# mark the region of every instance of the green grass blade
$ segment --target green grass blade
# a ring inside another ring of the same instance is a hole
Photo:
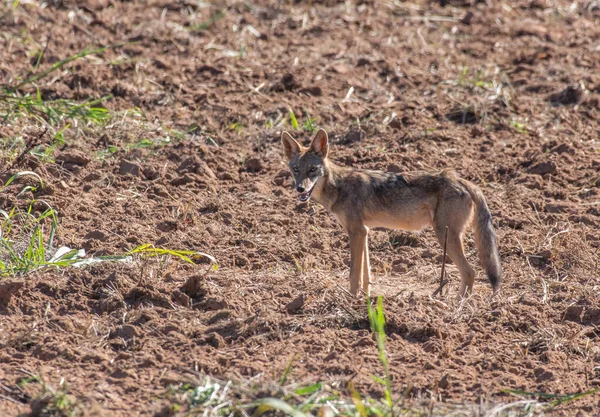
[[[290,359],[287,364],[281,377],[280,378],[279,383],[280,385],[284,385],[290,373],[293,368],[293,364],[296,359],[296,355],[295,355],[290,358]]]
[[[320,382],[314,384],[299,388],[300,389],[294,390],[295,394],[303,396],[305,395],[309,395],[319,391],[322,387],[322,385]]]
[[[289,115],[291,123],[292,126],[294,130],[298,130],[299,129],[299,125],[296,117],[292,109],[290,107],[289,110]]]
[[[3,187],[7,187],[8,186],[17,179],[24,176],[33,176],[37,178],[41,186],[43,187],[43,181],[41,177],[37,174],[35,172],[29,171],[23,171],[15,174],[7,180]]]

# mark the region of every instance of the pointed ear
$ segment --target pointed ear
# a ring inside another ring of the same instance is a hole
[[[312,141],[310,149],[317,154],[323,157],[327,157],[328,151],[328,136],[325,130],[319,128],[319,130]]]
[[[281,140],[284,147],[284,153],[288,160],[290,160],[301,151],[301,146],[288,132],[284,131],[281,136]]]

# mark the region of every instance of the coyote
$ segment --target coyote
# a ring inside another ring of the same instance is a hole
[[[463,251],[462,236],[471,221],[474,210],[475,240],[480,260],[486,272],[495,294],[499,286],[502,272],[491,215],[481,190],[469,181],[457,177],[453,171],[445,170],[440,173],[387,173],[379,171],[354,169],[335,165],[328,158],[329,148],[327,132],[320,128],[308,148],[302,146],[287,132],[283,132],[281,139],[294,179],[299,201],[306,202],[312,199],[321,204],[336,217],[349,234],[351,255],[350,277],[351,293],[356,296],[361,290],[369,296],[371,280],[367,234],[370,226],[413,231],[432,225],[439,242],[443,246],[447,229],[447,253],[459,270],[461,278],[459,297],[464,297],[472,291],[476,273],[466,259]]]

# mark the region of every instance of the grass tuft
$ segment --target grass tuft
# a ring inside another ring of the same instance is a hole
[[[308,112],[305,113],[306,119],[303,125],[303,128],[306,132],[311,133],[315,132],[317,130],[316,119],[317,118],[311,118]]]
[[[218,266],[215,258],[208,254],[200,252],[187,250],[176,250],[164,248],[156,248],[148,243],[137,247],[125,254],[94,257],[86,257],[85,250],[81,249],[75,249],[65,246],[55,249],[54,241],[58,228],[58,213],[46,203],[38,200],[31,203],[25,211],[15,207],[8,211],[0,209],[0,277],[20,276],[46,268],[82,267],[103,262],[131,262],[136,255],[143,258],[162,257],[173,257],[188,263],[194,264],[204,257],[210,261],[212,270],[217,270]],[[45,210],[40,213],[34,211],[34,206],[41,204],[46,206]],[[7,183],[12,182],[16,177],[31,173],[25,172],[14,175]]]

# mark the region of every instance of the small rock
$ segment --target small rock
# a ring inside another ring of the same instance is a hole
[[[142,172],[141,167],[139,164],[129,161],[125,160],[121,160],[120,163],[119,170],[119,174],[122,175],[131,175],[136,177],[140,176],[141,170]]]
[[[399,264],[393,265],[392,270],[393,272],[400,273],[404,273],[408,271],[408,269],[407,265],[401,263],[397,263]]]
[[[63,190],[67,190],[69,188],[68,184],[64,181],[61,180],[58,184],[58,187]]]
[[[253,157],[246,160],[245,166],[248,172],[259,172],[263,169],[263,165],[261,160],[255,157]]]
[[[91,158],[84,153],[80,151],[75,150],[71,150],[60,154],[54,159],[58,162],[65,164],[70,164],[80,166],[86,166],[91,162]]]
[[[301,309],[304,305],[305,300],[303,295],[301,294],[292,301],[285,306],[285,308],[288,313],[292,313],[297,311]]]
[[[541,175],[552,174],[557,174],[557,165],[552,161],[545,161],[535,164],[528,168],[527,172],[531,174]]]

